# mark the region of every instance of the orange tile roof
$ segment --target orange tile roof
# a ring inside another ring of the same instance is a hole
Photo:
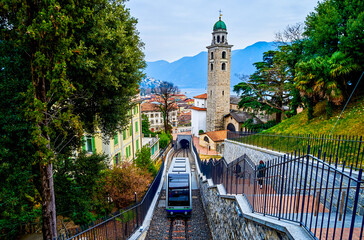
[[[206,111],[206,108],[201,108],[193,106],[190,108],[198,111]]]
[[[202,94],[197,96],[194,96],[194,98],[201,99],[207,99],[207,93]]]
[[[229,130],[221,130],[217,131],[207,132],[206,133],[209,137],[210,138],[215,142],[224,141],[227,137],[227,131]]]
[[[159,111],[159,106],[157,104],[149,103],[142,103],[141,106],[141,111],[144,112]]]

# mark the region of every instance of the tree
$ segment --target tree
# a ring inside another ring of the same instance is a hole
[[[156,135],[156,133],[151,131],[150,128],[149,120],[147,115],[143,114],[142,115],[142,133],[146,136],[150,136],[155,137]]]
[[[364,48],[364,36],[363,27],[364,13],[362,10],[364,7],[364,3],[361,1],[348,0],[344,1],[336,0],[329,0],[327,1],[319,2],[315,10],[306,17],[304,34],[306,38],[303,45],[303,57],[296,67],[295,84],[303,96],[307,99],[310,106],[309,119],[313,117],[312,113],[314,104],[321,100],[327,100],[327,117],[331,117],[333,104],[338,105],[342,104],[349,95],[355,86],[361,73],[364,69],[364,57],[362,49]]]
[[[148,146],[144,146],[136,153],[136,157],[134,160],[135,165],[142,170],[145,170],[152,174],[153,177],[156,176],[157,172],[157,170],[152,161],[151,160],[151,154],[150,149]]]
[[[170,133],[166,133],[162,132],[158,135],[160,140],[159,141],[159,145],[160,149],[164,149],[169,143],[173,138],[171,134]]]
[[[23,75],[29,76],[30,81],[27,87],[25,104],[19,108],[24,112],[25,119],[31,123],[31,135],[29,142],[36,148],[32,154],[40,170],[41,186],[37,185],[42,197],[43,233],[43,239],[51,239],[57,237],[55,201],[53,179],[53,163],[59,154],[74,150],[79,146],[83,132],[93,133],[97,127],[108,136],[112,136],[117,130],[121,130],[128,122],[127,111],[131,105],[131,98],[137,93],[138,83],[143,75],[141,70],[145,65],[141,49],[142,45],[135,28],[136,20],[130,16],[122,1],[115,1],[111,2],[104,0],[68,2],[59,2],[51,0],[46,2],[38,1],[7,1],[0,4],[0,17],[1,41],[7,41],[15,44],[22,52],[23,61],[19,68],[23,70],[6,77],[8,81],[15,81]],[[10,68],[12,61],[8,61],[9,65],[3,64],[2,69]],[[11,51],[6,51],[5,56],[12,58]]]
[[[39,191],[35,187],[33,183],[39,181],[39,170],[34,164],[35,159],[31,156],[35,150],[33,144],[28,140],[31,138],[32,126],[25,118],[22,108],[24,107],[25,97],[21,92],[25,92],[31,81],[27,71],[20,67],[29,64],[25,60],[24,55],[26,55],[25,51],[13,42],[9,41],[0,41],[0,137],[0,232],[0,239],[16,239],[19,230],[22,225],[35,221],[41,214],[41,200]]]
[[[282,58],[281,59],[278,51],[269,51],[263,54],[263,62],[258,62],[254,64],[257,69],[257,71],[249,77],[248,81],[246,76],[241,77],[242,82],[234,86],[234,91],[241,94],[241,99],[239,103],[239,107],[256,109],[270,113],[276,113],[276,123],[281,122],[282,114],[285,111],[284,106],[288,104],[290,96],[289,91],[291,88],[291,79],[292,77],[286,66],[286,61]]]
[[[170,112],[172,111],[176,108],[175,105],[175,101],[170,98],[175,94],[179,92],[178,87],[176,86],[172,83],[167,82],[163,81],[165,82],[161,82],[159,86],[153,89],[153,93],[159,98],[161,102],[160,107],[161,112],[162,112],[164,124],[164,132],[169,133],[171,129],[170,125],[169,116]]]
[[[96,200],[95,202],[97,187],[97,183],[104,175],[104,173],[107,168],[107,163],[108,157],[105,155],[93,154],[88,156],[85,152],[81,152],[76,158],[63,157],[58,157],[55,163],[55,172],[54,176],[56,201],[57,212],[61,213],[63,217],[69,217],[77,224],[85,224],[96,219],[93,213],[95,211]]]
[[[140,199],[145,192],[148,188],[148,185],[152,179],[151,174],[144,170],[140,169],[133,164],[127,162],[123,162],[119,165],[115,166],[110,170],[108,170],[105,180],[104,189],[106,193],[112,200],[117,208],[121,209],[126,207],[133,203],[135,199],[135,191]]]

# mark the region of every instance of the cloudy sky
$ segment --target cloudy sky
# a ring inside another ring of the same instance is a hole
[[[125,4],[130,9],[132,16],[138,18],[138,23],[137,27],[140,33],[140,37],[145,44],[146,61],[166,60],[170,62],[178,59],[184,56],[192,56],[206,50],[206,46],[210,44],[212,28],[219,16],[220,8],[223,14],[222,19],[227,25],[229,44],[234,45],[233,49],[242,49],[258,41],[273,41],[275,33],[282,30],[288,25],[292,25],[298,22],[303,22],[308,14],[314,10],[318,0],[131,0]]]

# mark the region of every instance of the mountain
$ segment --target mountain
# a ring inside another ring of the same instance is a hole
[[[142,80],[140,84],[140,88],[149,89],[153,89],[155,87],[159,86],[161,82],[161,80],[150,77],[147,77],[143,79]]]
[[[145,70],[146,75],[158,80],[171,82],[178,86],[180,89],[193,88],[205,89],[207,85],[207,52],[201,52],[193,57],[184,57],[176,61],[170,63],[163,60],[152,62],[147,62],[147,67]],[[258,42],[243,49],[235,50],[232,51],[231,79],[231,86],[233,86],[240,82],[239,78],[235,75],[240,74],[244,74],[248,75],[252,74],[255,70],[253,63],[262,61],[263,53],[269,50],[273,50],[276,48],[273,42]]]

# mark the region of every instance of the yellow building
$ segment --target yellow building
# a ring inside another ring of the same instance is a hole
[[[107,154],[110,158],[110,165],[114,165],[119,163],[122,161],[131,161],[135,156],[137,152],[141,149],[142,143],[141,115],[140,108],[140,103],[138,103],[132,108],[134,109],[129,110],[130,122],[123,131],[119,132],[112,138],[108,142],[103,142],[102,137],[102,133],[98,133],[94,136],[89,136],[85,135],[84,140],[83,150],[92,153],[102,153]]]

